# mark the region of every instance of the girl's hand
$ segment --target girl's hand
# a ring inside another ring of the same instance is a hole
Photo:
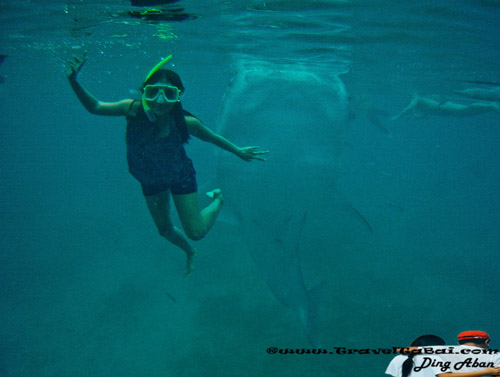
[[[266,160],[262,157],[259,156],[269,153],[269,151],[263,151],[257,150],[260,148],[256,146],[251,146],[253,147],[247,147],[239,148],[238,151],[237,156],[246,161],[250,161],[254,159],[262,161]]]
[[[69,66],[70,70],[66,76],[70,79],[75,79],[78,74],[86,61],[87,61],[87,54],[88,53],[84,52],[83,56],[79,57],[74,56],[72,60],[68,61]]]

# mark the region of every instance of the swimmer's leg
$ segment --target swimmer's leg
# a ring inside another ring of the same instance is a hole
[[[200,240],[205,236],[213,225],[222,207],[223,201],[222,193],[218,188],[212,192],[213,201],[206,208],[201,211],[200,210],[198,202],[198,194],[196,193],[177,195],[172,195],[175,204],[177,209],[180,220],[188,237],[193,240]]]
[[[420,98],[418,95],[419,94],[414,93],[412,100],[409,105],[405,108],[398,114],[394,116],[391,117],[391,120],[394,121],[398,119],[402,116],[409,112],[418,107]]]
[[[151,196],[145,196],[147,205],[160,234],[170,242],[179,247],[187,254],[187,262],[185,271],[187,275],[192,271],[193,267],[194,259],[196,252],[182,233],[177,227],[173,226],[170,216],[170,191],[168,190],[159,194]]]
[[[462,116],[470,116],[492,112],[500,112],[500,105],[493,103],[486,102],[467,104],[469,105],[458,104],[449,102],[445,102],[441,107],[443,114],[447,115]]]
[[[469,88],[469,89],[454,91],[457,93],[471,98],[475,98],[483,100],[492,101],[500,101],[500,86],[492,89],[474,88]]]
[[[495,112],[500,112],[500,105],[496,103],[474,103],[469,105],[470,111],[470,115],[480,114],[492,111]]]

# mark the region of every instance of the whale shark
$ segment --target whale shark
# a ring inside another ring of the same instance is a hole
[[[226,202],[250,202],[257,213],[271,220],[276,218],[278,213],[285,218],[291,214],[298,201],[311,210],[331,205],[332,200],[337,196],[337,183],[345,135],[349,120],[348,98],[344,84],[337,75],[314,70],[306,66],[272,63],[264,61],[244,61],[239,63],[236,74],[228,86],[217,122],[217,132],[240,146],[256,145],[271,152],[264,163],[253,162],[242,166],[240,161],[225,152],[216,151],[216,180],[223,190]]]
[[[327,70],[307,66],[272,63],[265,61],[241,61],[226,91],[217,121],[217,132],[240,146],[256,145],[270,152],[265,163],[255,162],[243,165],[234,156],[216,149],[216,181],[223,191],[226,203],[243,203],[245,207],[253,209],[253,214],[270,222],[276,221],[278,225],[293,213],[298,204],[307,209],[311,216],[348,216],[356,220],[364,229],[371,233],[371,225],[338,188],[345,135],[351,119],[351,113],[348,96],[344,84],[338,75]]]
[[[298,211],[307,211],[311,224],[318,223],[325,224],[318,230],[313,226],[308,228],[308,237],[313,237],[315,231],[328,231],[328,224],[334,224],[349,217],[355,219],[361,230],[372,232],[371,225],[337,188],[345,133],[350,120],[349,102],[345,87],[339,76],[329,70],[307,65],[248,60],[241,60],[236,65],[236,72],[226,91],[217,122],[217,132],[240,146],[254,145],[270,151],[265,162],[255,161],[245,165],[224,151],[216,151],[216,185],[222,189],[227,207],[238,208],[241,233],[255,262],[262,272],[270,289],[279,302],[297,312],[309,341],[316,347],[319,343],[317,329],[319,325],[315,312],[320,300],[316,299],[319,288],[307,289],[301,269],[300,244],[306,216],[297,216]]]

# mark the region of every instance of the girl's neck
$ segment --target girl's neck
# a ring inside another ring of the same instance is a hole
[[[173,119],[173,112],[170,111],[156,116],[157,122],[162,123],[168,123],[172,121]]]

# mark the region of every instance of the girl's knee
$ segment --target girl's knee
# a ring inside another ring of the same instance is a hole
[[[175,231],[173,226],[171,223],[170,225],[166,225],[164,226],[158,227],[159,235],[167,239],[170,239],[173,235]]]
[[[203,239],[209,231],[203,226],[198,226],[186,225],[188,226],[183,226],[185,233],[190,240],[197,241]],[[174,226],[171,224],[167,225],[163,225],[158,227],[159,235],[169,240],[175,237],[176,232]]]
[[[194,241],[197,241],[203,239],[206,235],[208,231],[207,231],[206,227],[195,227],[197,228],[191,227],[185,227],[185,232],[188,237],[189,238]]]

